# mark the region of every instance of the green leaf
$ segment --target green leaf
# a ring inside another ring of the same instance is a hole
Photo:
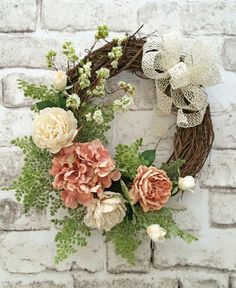
[[[58,95],[58,103],[60,108],[66,108],[66,100],[64,96],[62,95]]]
[[[124,198],[127,200],[133,212],[133,214],[137,215],[136,214],[136,212],[134,207],[129,196],[129,192],[128,188],[124,182],[123,180],[120,180],[122,190]]]
[[[136,175],[137,171],[137,168],[141,165],[143,165],[142,159],[141,159],[139,150],[142,145],[142,139],[137,139],[133,144],[129,145],[118,144],[116,147],[116,151],[115,158],[117,166],[117,168],[121,171],[122,177],[126,177],[130,179],[131,180],[133,180]]]
[[[32,140],[32,137],[25,137],[23,138],[17,138],[11,142],[22,149],[24,156],[24,165],[18,178],[15,180],[10,188],[15,190],[16,199],[23,202],[24,210],[26,213],[32,208],[43,209],[48,206],[49,200],[49,196],[54,190],[52,186],[53,177],[49,173],[52,163],[52,157],[50,153],[45,149],[41,149],[36,146]]]
[[[57,264],[67,258],[71,254],[75,253],[77,250],[77,246],[83,247],[87,245],[87,240],[85,239],[91,235],[90,230],[87,226],[85,226],[83,222],[84,214],[83,210],[75,209],[68,209],[69,216],[66,216],[61,220],[54,219],[53,223],[59,226],[59,231],[55,237],[56,246],[56,250],[55,263]]]
[[[35,104],[35,105],[39,111],[49,107],[59,107],[57,106],[59,105],[54,102],[45,100],[46,101],[42,101]]]
[[[123,222],[117,225],[108,232],[106,232],[106,241],[110,241],[114,244],[116,253],[126,259],[130,264],[134,265],[135,263],[135,252],[141,243],[137,236],[138,228],[135,224],[126,217]]]
[[[147,166],[151,166],[155,160],[156,156],[156,149],[152,150],[147,150],[141,153],[141,158],[144,159],[144,163],[143,164]]]

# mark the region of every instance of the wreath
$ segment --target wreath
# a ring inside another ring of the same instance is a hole
[[[214,135],[207,95],[202,87],[218,83],[220,76],[214,57],[202,43],[196,43],[184,55],[180,35],[173,33],[163,35],[157,38],[139,36],[139,29],[132,35],[127,35],[107,41],[109,31],[105,24],[97,28],[94,45],[86,53],[85,57],[79,58],[71,42],[65,42],[62,49],[67,61],[67,68],[59,70],[56,61],[57,52],[50,50],[46,56],[48,67],[55,70],[54,80],[52,86],[38,85],[19,79],[19,88],[23,89],[25,96],[35,99],[32,109],[36,114],[33,124],[32,137],[17,138],[11,142],[21,148],[24,154],[24,165],[20,175],[8,189],[15,189],[16,199],[22,202],[26,213],[31,209],[49,209],[52,223],[59,229],[55,238],[57,250],[55,260],[57,264],[76,251],[77,246],[85,246],[93,228],[103,231],[107,241],[112,241],[118,254],[126,258],[129,263],[135,264],[135,252],[140,244],[142,231],[146,231],[152,241],[163,242],[165,238],[180,237],[189,243],[198,238],[180,229],[174,219],[174,214],[183,211],[165,206],[170,197],[184,191],[192,191],[195,186],[194,176],[198,173],[204,164],[211,149]],[[124,97],[109,102],[109,94],[114,91],[107,91],[106,80],[126,70],[131,72],[144,79],[154,79],[157,91],[157,109],[168,113],[172,112],[177,114],[177,127],[174,139],[174,149],[167,162],[155,168],[156,149],[142,151],[142,138],[129,145],[121,144],[117,145],[114,160],[105,146],[108,142],[106,134],[116,114],[126,111],[133,102],[136,87],[124,81],[119,82],[116,90],[124,90]],[[106,41],[105,45],[98,49],[93,50],[98,41]],[[62,216],[61,210],[67,211]],[[108,95],[108,101],[103,100]]]

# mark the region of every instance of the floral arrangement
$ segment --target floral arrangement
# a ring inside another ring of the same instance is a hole
[[[67,59],[67,70],[59,70],[56,64],[56,52],[50,50],[46,56],[48,67],[55,70],[54,79],[51,87],[29,83],[19,79],[19,86],[24,92],[25,96],[35,99],[32,109],[36,114],[33,123],[32,137],[16,138],[13,143],[21,148],[25,156],[25,161],[21,174],[8,189],[15,189],[18,201],[22,201],[26,212],[33,208],[40,209],[49,208],[53,222],[59,230],[55,238],[57,250],[55,258],[56,264],[76,251],[77,246],[85,246],[93,228],[103,231],[106,241],[112,241],[118,254],[126,258],[129,263],[135,263],[135,252],[140,244],[140,233],[145,232],[153,242],[163,242],[165,238],[180,237],[189,243],[196,239],[194,236],[180,229],[174,219],[174,214],[182,211],[165,206],[171,197],[181,191],[192,191],[195,186],[194,178],[190,175],[181,178],[181,168],[185,163],[185,159],[176,159],[162,164],[160,168],[155,166],[156,149],[142,151],[142,138],[129,145],[119,144],[116,148],[116,152],[113,159],[105,145],[109,142],[105,135],[117,112],[125,112],[132,103],[135,92],[135,87],[121,80],[117,86],[117,90],[124,91],[124,96],[120,99],[104,102],[104,97],[111,93],[106,90],[106,82],[110,75],[114,75],[117,68],[120,64],[129,36],[112,39],[112,45],[105,55],[110,63],[106,67],[95,65],[92,50],[97,42],[105,40],[108,35],[108,27],[104,25],[98,27],[95,37],[95,43],[83,59],[79,59],[71,42],[65,42],[63,46],[63,53]],[[62,209],[67,213],[59,213]]]

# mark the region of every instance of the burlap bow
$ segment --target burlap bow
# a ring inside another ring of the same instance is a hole
[[[159,40],[148,40],[145,44],[143,48],[142,68],[145,75],[150,78],[155,80],[157,90],[157,109],[170,113],[173,105],[178,108],[177,119],[177,126],[186,128],[199,125],[203,119],[207,105],[207,94],[203,91],[203,86],[212,86],[220,81],[220,75],[215,58],[208,48],[201,41],[196,41],[186,54],[183,50],[181,36],[177,33],[164,34]]]

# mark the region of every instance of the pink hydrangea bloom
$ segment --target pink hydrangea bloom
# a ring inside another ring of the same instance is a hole
[[[91,142],[81,143],[76,143],[69,147],[61,149],[61,151],[53,158],[52,163],[51,173],[54,177],[53,187],[62,191],[61,196],[67,207],[72,208],[76,208],[80,204],[88,207],[93,201],[95,193],[98,197],[102,193],[104,188],[110,188],[112,181],[116,181],[120,179],[120,175],[119,171],[115,169],[115,162],[110,155],[107,149],[102,145],[101,141],[97,139]]]

